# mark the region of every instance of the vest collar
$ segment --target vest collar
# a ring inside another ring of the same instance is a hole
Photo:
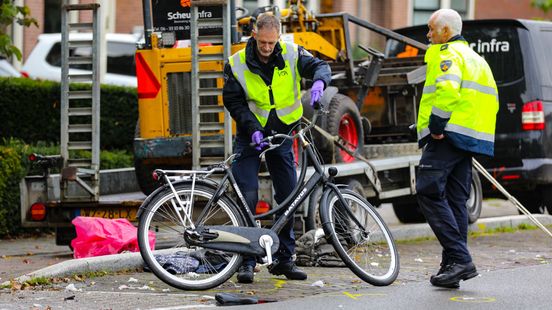
[[[461,35],[456,35],[452,37],[446,42],[449,43],[455,41],[466,41],[466,39]]]

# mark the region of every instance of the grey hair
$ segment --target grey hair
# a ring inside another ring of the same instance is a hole
[[[452,36],[461,34],[462,28],[462,21],[461,17],[458,12],[452,9],[440,9],[434,13],[435,19],[435,23],[441,30],[444,26],[448,26],[451,31]]]
[[[280,34],[281,26],[280,20],[275,16],[271,14],[263,13],[264,14],[260,14],[257,18],[256,25],[256,29],[257,31],[261,29],[276,29],[278,33],[279,34]]]

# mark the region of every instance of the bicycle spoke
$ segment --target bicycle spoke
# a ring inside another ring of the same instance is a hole
[[[347,205],[342,205],[341,201],[334,195],[329,201],[329,205],[324,211],[325,229],[329,229],[332,242],[339,255],[350,268],[354,272],[366,281],[378,285],[388,285],[395,279],[398,273],[398,255],[391,236],[384,223],[375,210],[370,207],[366,201],[349,191],[343,191],[342,196]]]

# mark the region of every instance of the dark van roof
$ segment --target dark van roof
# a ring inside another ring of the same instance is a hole
[[[531,79],[539,85],[548,87],[543,91],[552,92],[552,66],[549,61],[549,54],[552,49],[552,22],[522,19],[480,19],[478,20],[467,20],[463,22],[464,28],[478,29],[478,25],[482,27],[489,26],[501,28],[517,28],[527,30],[525,33],[525,39],[519,43],[524,55],[525,76],[530,75],[538,76],[537,80]],[[416,26],[406,27],[393,30],[399,33],[420,40],[424,43],[428,43],[426,36],[428,30],[427,25],[418,25]]]

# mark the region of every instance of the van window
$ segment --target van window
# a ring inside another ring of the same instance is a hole
[[[547,51],[548,55],[552,50],[552,28],[541,28],[540,35],[541,42],[543,50]],[[542,67],[543,73],[547,78],[544,80],[552,82],[552,65],[549,59],[545,65],[544,63]]]
[[[519,37],[519,32],[526,31],[520,28],[504,26],[489,26],[469,25],[463,29],[462,34],[469,43],[470,47],[484,58],[491,68],[496,82],[499,85],[515,81],[521,79],[524,75],[522,54]]]
[[[130,43],[112,42],[108,42],[107,47],[108,52],[107,67],[107,73],[135,76],[135,65],[134,61],[135,53],[135,45]],[[61,67],[61,43],[55,43],[45,59],[51,65],[57,67]],[[91,56],[91,48],[87,47],[81,47],[70,50],[70,56]],[[91,65],[81,64],[73,64],[69,67],[73,69],[91,70]]]

